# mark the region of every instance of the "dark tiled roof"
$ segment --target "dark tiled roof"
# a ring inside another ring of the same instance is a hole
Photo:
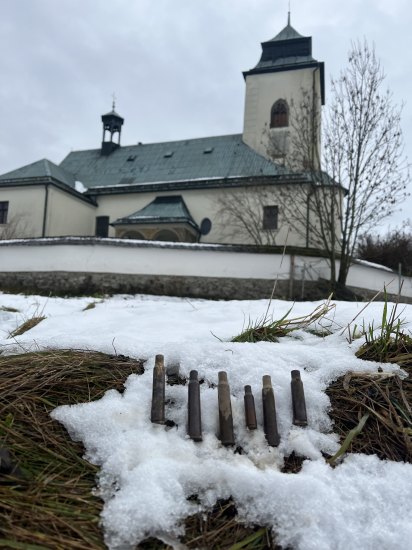
[[[101,116],[105,117],[109,117],[111,116],[116,117],[122,119],[124,118],[122,117],[113,109],[113,110]]]
[[[308,56],[290,56],[286,58],[271,59],[265,60],[260,60],[256,66],[254,70],[265,69],[273,69],[271,70],[279,69],[283,69],[290,68],[297,69],[302,66],[306,66],[309,64],[317,64],[317,61],[310,55]]]
[[[197,227],[182,197],[180,196],[162,196],[154,199],[151,203],[140,210],[126,217],[117,220],[111,225],[133,224],[171,222],[189,223],[197,228]]]
[[[301,66],[318,62],[312,57],[312,50],[311,37],[306,37],[298,33],[290,24],[290,19],[287,25],[272,39],[262,43],[262,55],[260,60],[256,67],[250,71],[244,73],[245,76],[263,72],[267,72],[285,69],[299,68]]]
[[[257,65],[252,69],[243,73],[245,79],[251,75],[293,70],[305,68],[317,68],[320,70],[321,92],[322,105],[325,101],[324,64],[313,58],[312,53],[312,41],[311,37],[307,37],[299,34],[288,22],[285,28],[272,39],[262,43],[262,55]]]
[[[120,147],[108,156],[102,156],[100,149],[71,152],[62,162],[60,166],[72,174],[88,188],[136,185],[142,185],[151,183],[189,181],[242,177],[275,176],[290,174],[288,170],[267,160],[244,143],[240,134],[187,140]]]
[[[75,188],[75,179],[73,175],[69,173],[61,167],[56,165],[47,159],[43,159],[7,173],[0,175],[0,183],[5,180],[9,181],[36,178],[53,178],[58,181],[71,187]]]
[[[298,38],[305,38],[300,34],[289,24],[272,39],[269,41],[272,42],[286,40]]]

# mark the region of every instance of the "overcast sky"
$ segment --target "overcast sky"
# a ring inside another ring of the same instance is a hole
[[[242,131],[245,87],[242,72],[255,66],[260,57],[260,43],[271,38],[286,25],[288,0],[0,0],[0,117],[1,123],[0,174],[43,158],[59,163],[72,150],[96,148],[100,146],[102,129],[100,115],[111,110],[112,93],[116,94],[116,109],[125,119],[121,143],[129,144],[237,133]],[[397,103],[404,102],[403,125],[407,156],[412,160],[412,102],[409,91],[412,84],[411,57],[412,45],[412,3],[408,0],[292,0],[292,24],[301,34],[313,37],[313,56],[325,62],[327,81],[344,67],[351,40],[364,37],[374,45],[387,75],[387,83]],[[412,198],[390,222],[393,226],[406,218],[412,218]]]

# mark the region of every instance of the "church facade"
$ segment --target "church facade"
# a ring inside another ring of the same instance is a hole
[[[324,64],[312,58],[312,38],[302,36],[290,25],[290,18],[286,27],[271,40],[262,43],[262,56],[255,68],[243,73],[246,82],[244,125],[242,134],[127,146],[121,145],[121,131],[125,120],[114,110],[102,116],[103,134],[101,146],[91,150],[71,152],[58,166],[46,158],[0,176],[0,239],[64,236],[92,236],[163,241],[253,245],[284,245],[316,248],[317,244],[310,233],[309,226],[315,223],[308,208],[312,187],[311,173],[319,168],[321,106],[324,102]],[[304,113],[310,112],[311,142],[299,147],[299,125]]]

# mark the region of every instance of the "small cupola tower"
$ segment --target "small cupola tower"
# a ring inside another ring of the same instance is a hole
[[[124,122],[124,119],[120,115],[116,113],[115,108],[115,102],[113,99],[112,111],[106,114],[102,115],[101,119],[103,124],[103,135],[102,142],[101,155],[106,156],[110,155],[113,151],[120,147],[121,128]],[[117,142],[114,141],[114,134],[118,134]],[[106,136],[106,132],[108,132],[108,139]]]
[[[286,27],[272,39],[262,43],[262,57],[254,68],[243,73],[246,83],[245,111],[244,118],[243,141],[257,152],[275,162],[286,165],[293,169],[302,169],[308,164],[313,164],[316,151],[320,151],[320,131],[321,107],[324,102],[324,64],[312,58],[312,39],[301,35],[292,27],[289,12]],[[296,130],[300,123],[308,119],[308,114],[313,121],[311,131],[304,130],[311,138],[307,153],[296,155],[296,145],[298,138]]]

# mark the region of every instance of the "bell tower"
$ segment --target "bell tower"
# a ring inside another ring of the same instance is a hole
[[[316,165],[315,157],[320,148],[320,135],[321,107],[324,103],[325,90],[324,79],[324,63],[312,58],[312,38],[300,35],[291,25],[289,12],[286,27],[272,39],[262,43],[262,53],[258,64],[252,69],[243,73],[246,83],[243,141],[257,152],[277,163],[299,170],[308,165]],[[310,141],[307,145],[308,150],[302,153],[302,147],[296,147],[300,138],[298,127],[302,123],[310,124],[310,128],[302,129],[302,134],[310,135]],[[302,154],[296,155],[298,148]]]
[[[120,147],[121,128],[125,120],[115,112],[115,101],[113,98],[112,111],[106,114],[102,115],[101,119],[103,124],[103,133],[102,142],[101,155],[106,156],[110,155],[113,151]],[[114,141],[114,136],[118,134],[117,138],[117,142]]]

